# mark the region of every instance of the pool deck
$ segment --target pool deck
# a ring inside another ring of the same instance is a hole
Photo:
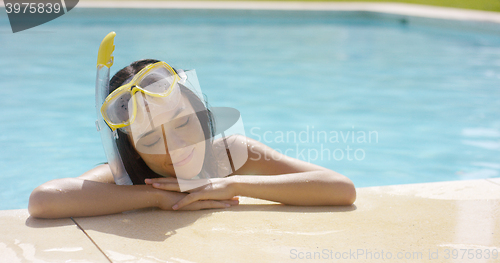
[[[241,197],[241,205],[225,209],[194,211],[163,211],[155,209],[145,209],[107,216],[50,220],[31,218],[26,209],[0,211],[0,263],[31,262],[295,262],[477,262],[500,262],[500,255],[494,260],[492,251],[500,252],[500,178],[360,188],[354,206],[340,207],[308,207],[286,206],[271,202]],[[324,3],[279,2],[135,1],[95,1],[81,0],[77,7],[112,7],[234,9],[295,10],[331,10],[360,11],[489,23],[500,23],[500,13],[392,3]]]
[[[181,9],[232,9],[255,10],[295,10],[328,11],[355,11],[392,14],[414,17],[445,19],[453,20],[500,23],[500,13],[496,12],[476,10],[468,10],[456,8],[431,6],[401,3],[382,3],[360,2],[306,2],[294,1],[290,2],[284,1],[160,1],[111,1],[89,0],[80,0],[77,7],[102,8],[158,8]]]
[[[31,218],[26,209],[0,211],[0,223],[2,227],[0,238],[0,262],[177,262],[181,263],[194,262],[376,262],[382,261],[407,262],[499,262],[500,259],[484,259],[485,254],[494,250],[500,252],[500,178],[488,179],[361,188],[357,189],[358,196],[354,205],[341,207],[309,207],[287,206],[257,199],[241,198],[241,205],[226,209],[191,211],[163,211],[155,209],[147,209],[106,216],[81,218],[49,220]],[[459,253],[456,260],[448,259],[452,253]]]

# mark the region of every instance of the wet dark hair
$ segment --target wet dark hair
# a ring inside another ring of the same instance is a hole
[[[162,176],[151,170],[139,155],[131,143],[126,133],[118,129],[118,138],[116,141],[118,150],[125,168],[133,184],[145,184],[144,180],[147,178],[158,178]],[[202,170],[211,174],[217,174],[217,168],[210,143],[213,137],[214,131],[213,117],[210,111],[199,97],[186,87],[179,83],[181,94],[186,97],[195,111],[202,127],[207,143],[204,162]],[[109,94],[119,87],[123,85],[125,81],[132,77],[145,67],[161,61],[153,59],[137,60],[119,71],[111,78],[108,93]]]

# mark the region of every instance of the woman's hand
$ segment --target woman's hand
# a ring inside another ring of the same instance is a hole
[[[236,195],[233,183],[230,176],[226,178],[213,178],[208,180],[208,184],[188,191],[190,193],[178,201],[170,208],[174,210],[190,210],[205,209],[197,207],[215,208],[219,208],[221,207],[211,207],[214,206],[225,205],[222,208],[231,206],[232,205],[238,205],[239,203],[238,198],[234,196]],[[176,192],[180,192],[179,184],[177,178],[154,178],[152,179],[146,179],[145,182],[148,185],[152,185],[154,188],[164,190]],[[189,184],[189,180],[181,182],[184,184]],[[192,181],[196,184],[198,182]],[[169,208],[163,208],[166,209],[171,209]]]

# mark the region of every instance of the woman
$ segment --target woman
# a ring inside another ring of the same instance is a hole
[[[244,196],[274,201],[289,205],[351,205],[356,197],[354,185],[348,178],[331,170],[286,156],[257,141],[241,135],[224,136],[214,141],[213,117],[200,96],[182,84],[182,71],[177,72],[165,63],[155,60],[139,60],[116,73],[109,83],[109,95],[102,107],[102,113],[107,123],[117,134],[116,144],[124,167],[133,185],[116,185],[110,164],[102,164],[75,178],[67,178],[50,181],[36,188],[31,194],[28,209],[32,216],[42,218],[55,218],[104,215],[142,208],[155,207],[166,210],[193,210],[230,207],[238,204],[237,196]],[[270,155],[274,158],[263,158]]]

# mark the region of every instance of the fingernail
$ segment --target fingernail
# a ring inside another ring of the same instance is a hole
[[[175,210],[179,207],[178,206],[177,204],[173,206],[172,209]]]
[[[228,204],[225,204],[225,207],[230,207],[232,205]]]

